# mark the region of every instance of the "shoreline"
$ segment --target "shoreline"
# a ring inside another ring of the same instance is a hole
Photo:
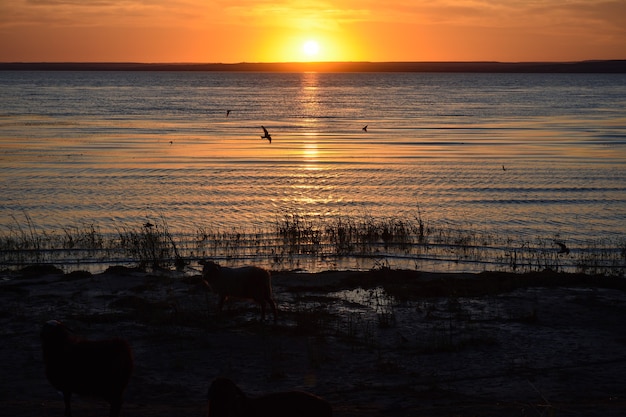
[[[502,273],[459,274],[383,269],[369,271],[273,272],[274,296],[279,306],[278,322],[260,322],[259,309],[248,302],[229,302],[222,313],[217,312],[217,297],[203,288],[200,275],[183,276],[172,273],[146,273],[135,268],[112,267],[96,275],[78,271],[66,274],[51,266],[24,269],[18,278],[0,282],[0,325],[2,338],[0,372],[13,376],[0,382],[0,400],[6,413],[18,417],[37,415],[63,415],[63,402],[45,378],[38,334],[41,325],[52,318],[64,321],[79,334],[92,339],[122,337],[128,340],[134,351],[136,367],[125,396],[122,415],[126,417],[206,416],[206,391],[211,380],[219,375],[231,378],[250,396],[296,388],[320,395],[332,404],[335,417],[484,416],[513,416],[552,413],[568,416],[622,416],[626,410],[626,388],[623,382],[626,364],[623,324],[626,320],[626,281],[621,278],[547,272],[524,274]],[[87,416],[106,415],[107,403],[75,396],[72,404],[76,415]]]
[[[273,63],[164,63],[98,62],[8,62],[0,63],[0,71],[191,71],[214,72],[385,72],[454,73],[622,73],[626,73],[626,60],[591,60],[572,62],[295,62]]]

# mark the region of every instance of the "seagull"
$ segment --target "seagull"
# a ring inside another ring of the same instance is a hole
[[[228,117],[231,111],[232,110],[227,110],[226,113],[226,117]]]
[[[562,242],[555,240],[554,239],[554,243],[560,247],[559,253],[569,254],[570,252],[569,248]]]
[[[267,130],[264,126],[261,126],[264,132],[264,135],[260,137],[263,139],[267,139],[270,144],[272,140],[271,136]]]
[[[366,125],[361,129],[366,132],[367,132],[368,125]]]

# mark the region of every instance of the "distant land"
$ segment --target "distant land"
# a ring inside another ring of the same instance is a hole
[[[574,62],[516,62],[512,63],[502,62],[308,62],[278,63],[154,63],[64,63],[51,62],[47,63],[21,62],[0,63],[0,70],[63,71],[208,71],[237,72],[390,72],[447,72],[458,73],[462,72],[477,73],[626,73],[626,60],[591,60]]]

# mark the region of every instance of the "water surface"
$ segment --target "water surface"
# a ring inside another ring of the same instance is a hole
[[[573,242],[626,235],[626,77],[622,74],[515,74],[335,73],[101,72],[4,72],[0,72],[0,184],[4,193],[0,206],[0,231],[12,230],[28,216],[39,230],[56,231],[82,224],[95,224],[104,231],[115,232],[122,225],[137,225],[163,218],[172,230],[192,232],[198,228],[256,230],[270,227],[282,216],[295,214],[316,220],[349,216],[414,218],[419,214],[431,224],[474,229],[516,238],[555,237]],[[272,143],[260,138],[262,124],[272,133]]]

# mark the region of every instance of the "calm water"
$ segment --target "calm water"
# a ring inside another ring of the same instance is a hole
[[[626,235],[626,75],[459,74],[394,74],[103,72],[0,72],[0,233],[9,230],[29,216],[36,228],[53,231],[83,224],[94,224],[106,231],[165,217],[170,229],[192,231],[201,228],[254,230],[266,228],[287,213],[326,219],[338,216],[415,217],[418,209],[429,223],[488,231],[514,237],[557,236],[571,242]],[[271,144],[260,138],[263,124],[274,138]]]

